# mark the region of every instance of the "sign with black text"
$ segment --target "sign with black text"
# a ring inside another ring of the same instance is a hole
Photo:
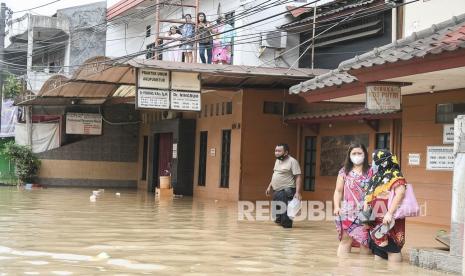
[[[455,160],[453,152],[453,146],[427,146],[427,161],[426,170],[438,170],[453,171],[454,167],[454,160]]]
[[[366,90],[366,108],[370,110],[401,110],[401,90],[400,86],[384,85],[367,85]]]
[[[162,109],[169,109],[170,105],[170,96],[168,90],[163,90],[149,89],[139,88],[137,91],[137,108]]]
[[[139,69],[138,72],[138,87],[146,88],[163,89],[169,89],[170,87],[170,73],[169,71],[161,70],[143,69]]]
[[[171,109],[176,110],[196,111],[200,111],[201,109],[201,94],[198,92],[193,92],[175,91],[171,91]]]

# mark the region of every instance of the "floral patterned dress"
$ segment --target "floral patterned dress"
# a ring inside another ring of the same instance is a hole
[[[341,241],[343,232],[345,232],[353,239],[352,246],[357,247],[363,246],[368,247],[368,230],[366,226],[357,222],[358,213],[363,209],[363,198],[365,191],[365,187],[372,175],[371,169],[365,174],[361,175],[353,171],[346,174],[344,168],[339,171],[338,175],[343,177],[344,181],[343,198],[340,215],[336,220],[336,227]]]

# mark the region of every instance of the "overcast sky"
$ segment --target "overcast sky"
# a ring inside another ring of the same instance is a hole
[[[47,15],[49,16],[54,14],[59,9],[87,4],[91,3],[102,2],[98,0],[61,0],[51,4],[44,7],[32,10],[30,12],[34,14]],[[55,1],[53,0],[33,0],[35,1],[27,0],[0,0],[0,2],[6,3],[7,7],[14,11],[12,12],[28,9],[46,4]],[[23,13],[13,14],[13,17],[16,18],[21,16],[26,12],[21,12]],[[110,0],[109,3],[114,2],[114,0]]]

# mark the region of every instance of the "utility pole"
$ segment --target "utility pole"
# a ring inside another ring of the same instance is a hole
[[[0,134],[1,132],[1,118],[3,103],[3,93],[4,73],[3,65],[4,57],[4,49],[6,21],[6,5],[5,3],[1,3],[0,18]]]

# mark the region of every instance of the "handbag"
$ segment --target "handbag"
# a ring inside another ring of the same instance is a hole
[[[408,217],[415,217],[419,216],[420,212],[420,209],[411,184],[407,184],[406,186],[406,190],[405,195],[402,201],[399,205],[393,216],[394,219],[400,219]],[[388,203],[388,207],[390,210],[391,205],[395,196],[395,191],[391,191],[389,196]]]

